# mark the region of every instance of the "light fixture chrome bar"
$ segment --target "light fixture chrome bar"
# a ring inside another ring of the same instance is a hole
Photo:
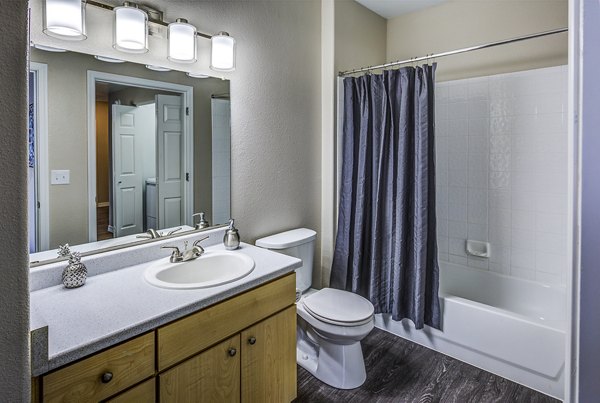
[[[85,0],[86,5],[88,5],[103,9],[112,11],[117,7],[94,0]],[[169,23],[162,20],[163,19],[158,19],[152,18],[152,14],[148,14],[148,22],[163,26],[168,27]],[[212,39],[212,35],[207,34],[200,32],[196,32],[196,36],[208,39]],[[146,11],[144,6],[140,6],[140,8]]]
[[[337,73],[341,77],[362,72],[388,68],[405,64],[412,64],[420,61],[444,57],[493,47],[522,41],[560,33],[567,32],[569,28],[561,28],[523,36],[500,41],[493,42],[441,53],[424,56],[382,64],[380,65],[364,67],[352,70],[344,71]]]

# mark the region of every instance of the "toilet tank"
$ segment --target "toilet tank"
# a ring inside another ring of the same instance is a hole
[[[257,240],[255,244],[256,246],[264,248],[290,256],[298,258],[302,260],[302,266],[296,270],[296,288],[305,291],[310,288],[312,282],[312,278],[316,232],[312,230],[304,228],[299,228],[265,237]]]

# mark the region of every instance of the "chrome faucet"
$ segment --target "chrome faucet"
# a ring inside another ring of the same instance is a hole
[[[174,249],[170,257],[170,262],[175,263],[184,262],[196,259],[206,252],[204,249],[199,243],[209,238],[209,236],[206,236],[197,240],[192,244],[192,248],[188,249],[188,243],[186,240],[184,243],[184,248],[183,252],[176,246],[167,246],[167,245],[160,247],[166,249]]]
[[[145,239],[155,239],[163,237],[172,235],[176,232],[182,229],[182,227],[180,227],[170,231],[166,234],[160,232],[155,229],[149,228],[146,232],[145,234],[137,235],[136,238]]]

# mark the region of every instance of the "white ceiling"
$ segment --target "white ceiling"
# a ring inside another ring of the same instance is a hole
[[[411,13],[412,12],[439,4],[447,0],[356,0],[356,1],[374,12],[387,19],[393,18],[403,14]]]

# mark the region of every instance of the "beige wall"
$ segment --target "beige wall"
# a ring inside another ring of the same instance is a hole
[[[567,26],[568,22],[568,0],[540,0],[536,1],[496,0],[464,1],[458,0],[450,0],[440,5],[388,20],[387,28],[387,61],[403,59],[462,48]],[[567,64],[567,33],[542,38],[438,59],[437,81],[441,81]]]
[[[336,84],[338,72],[366,65],[385,63],[386,49],[386,19],[376,14],[354,1],[342,0],[324,0],[323,5],[324,10],[322,24],[324,32],[322,39],[322,114],[322,164],[321,168],[322,182],[321,220],[322,232],[321,244],[322,250],[320,269],[313,279],[318,278],[323,286],[328,286],[329,282],[337,225],[335,213],[337,207],[336,192],[335,149],[337,145],[335,136],[336,128]]]
[[[229,92],[229,81],[217,79],[192,79],[179,72],[169,72],[165,73],[150,71],[141,65],[129,63],[121,64],[112,64],[99,61],[88,55],[71,52],[63,53],[53,53],[31,49],[31,60],[48,65],[48,105],[49,169],[70,169],[70,185],[51,185],[49,197],[50,211],[50,247],[55,248],[60,244],[67,242],[73,245],[88,242],[88,201],[87,120],[87,71],[91,70],[186,85],[194,87],[194,141],[195,145],[194,162],[194,203],[196,211],[205,210],[210,220],[212,201],[210,192],[211,186],[211,130],[210,95]],[[125,99],[127,104],[132,99]]]
[[[0,250],[2,257],[0,269],[0,400],[8,402],[28,402],[30,385],[29,348],[28,232],[27,227],[27,120],[28,113],[27,92],[27,0],[0,0],[0,6],[6,19],[0,27],[0,33],[3,39],[0,43],[0,54],[4,63],[0,73],[0,161]]]
[[[352,69],[368,65],[380,64],[386,62],[387,20],[356,2],[347,0],[335,0],[335,72]]]

